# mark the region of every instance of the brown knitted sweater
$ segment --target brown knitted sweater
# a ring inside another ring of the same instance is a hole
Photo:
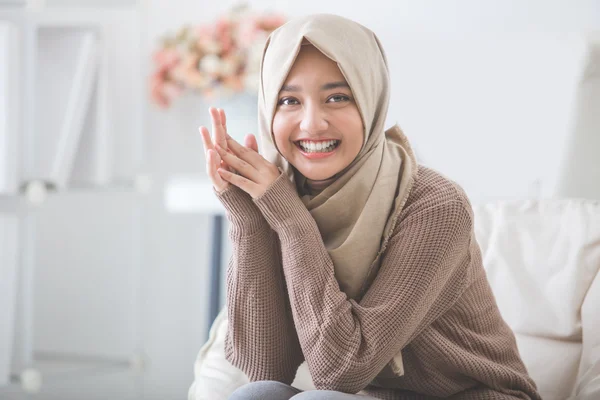
[[[463,190],[455,183],[430,169],[420,166],[415,182],[400,214],[376,276],[360,301],[350,300],[340,289],[334,275],[334,268],[314,220],[300,199],[293,184],[282,174],[262,196],[254,201],[239,189],[232,186],[219,196],[227,210],[234,252],[227,270],[228,328],[225,353],[228,360],[252,380],[275,380],[291,384],[299,365],[306,359],[315,388],[352,393],[360,392],[381,399],[427,399],[438,398],[465,399],[541,399],[519,355],[514,335],[501,316],[483,268],[480,250],[474,235],[472,208]],[[401,377],[393,373],[390,361],[401,349],[405,373]]]

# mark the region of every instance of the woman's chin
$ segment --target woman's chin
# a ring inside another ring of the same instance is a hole
[[[302,172],[304,171],[299,171],[304,177],[312,181],[324,181],[329,180],[335,177],[336,173],[324,173],[320,171],[321,172],[310,171]]]
[[[325,181],[333,178],[337,176],[340,171],[334,168],[321,168],[313,166],[308,167],[308,169],[306,165],[299,165],[291,162],[296,174],[302,175],[303,177],[312,181]]]

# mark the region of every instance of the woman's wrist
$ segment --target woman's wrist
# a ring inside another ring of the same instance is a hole
[[[272,229],[278,233],[282,241],[292,241],[293,239],[301,236],[314,228],[315,222],[310,213],[300,199],[293,184],[286,175],[282,173],[267,189],[261,196],[253,200],[265,219]]]
[[[249,195],[237,187],[231,185],[219,193],[215,188],[214,192],[217,197],[225,207],[228,219],[230,222],[233,230],[245,235],[252,234],[261,229],[268,227],[266,220]]]

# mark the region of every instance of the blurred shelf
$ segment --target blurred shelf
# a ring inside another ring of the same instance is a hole
[[[26,399],[47,400],[54,399],[68,400],[91,399],[121,399],[125,400],[141,398],[143,379],[143,373],[132,370],[127,362],[106,360],[73,360],[48,358],[36,360],[31,370],[39,372],[41,379],[41,384],[38,391],[25,392],[18,377],[14,377],[9,385],[0,386],[0,397],[4,400],[17,400]]]
[[[0,7],[24,7],[27,5],[27,1],[25,0],[0,0]]]
[[[0,20],[0,66],[0,193],[15,193],[18,185],[18,168],[20,160],[18,155],[19,141],[18,128],[19,128],[20,96],[18,83],[20,78],[18,55],[19,42],[17,25],[11,22]]]
[[[28,209],[43,206],[46,201],[57,199],[60,201],[76,196],[101,195],[146,196],[152,189],[152,182],[146,178],[138,180],[131,180],[115,181],[105,185],[75,185],[60,189],[39,187],[30,192],[24,187],[16,194],[6,194],[0,193],[0,214],[5,213],[17,213],[26,212]]]
[[[88,8],[94,7],[98,8],[123,7],[129,7],[136,6],[143,3],[143,0],[45,0],[43,2],[47,8],[56,7]]]
[[[145,193],[151,189],[152,181],[146,177],[142,177],[141,179],[127,180],[116,180],[106,184],[87,184],[83,183],[71,184],[65,188],[51,191],[51,193],[65,194],[86,193],[103,193],[126,192],[134,192]]]
[[[151,189],[151,178],[139,174],[144,148],[143,111],[145,107],[144,74],[144,19],[139,0],[95,0],[0,0],[0,59],[11,60],[0,67],[0,214],[7,214],[18,221],[21,228],[18,241],[20,279],[0,277],[0,292],[13,299],[18,297],[17,318],[0,314],[0,382],[7,382],[7,360],[13,364],[8,370],[21,371],[23,366],[30,366],[34,323],[34,273],[42,257],[36,260],[35,251],[43,221],[51,221],[52,226],[64,227],[65,220],[77,227],[80,220],[54,217],[59,213],[95,216],[93,228],[100,230],[99,225],[109,219],[100,213],[89,213],[89,204],[111,207],[117,203],[129,230],[120,230],[122,241],[132,240],[130,259],[133,270],[122,271],[133,283],[129,291],[121,287],[127,306],[136,307],[139,276],[139,235],[141,224],[138,211],[139,197]],[[136,375],[127,365],[44,360],[34,363],[33,378],[40,369],[44,382],[40,394],[25,393],[18,382],[0,388],[0,399],[134,398],[138,398]],[[126,338],[118,342],[120,352],[113,352],[108,339],[103,354],[128,354],[138,345],[133,337],[103,332],[99,337]],[[89,335],[80,335],[97,348],[102,347]],[[59,338],[65,338],[74,330],[69,326],[70,332],[60,332]],[[5,272],[5,262],[0,258],[0,272]],[[10,232],[3,237],[14,238],[18,236]],[[51,327],[56,322],[50,318],[47,323]],[[47,238],[61,229],[52,229]],[[6,340],[14,329],[13,340]],[[100,259],[96,256],[87,266]],[[65,340],[69,347],[74,341]]]
[[[144,0],[0,0],[0,7],[13,8],[24,8],[28,10],[32,10],[37,12],[55,9],[86,9],[94,8],[99,9],[135,7],[144,4]]]
[[[16,160],[0,157],[0,192],[15,194],[15,183],[36,179],[47,181],[58,187],[93,186],[109,185],[113,179],[133,179],[143,159],[143,119],[144,97],[141,58],[143,36],[141,32],[142,15],[137,1],[43,1],[30,1],[27,8],[3,7],[0,2],[0,57],[14,60],[17,65],[0,71],[0,156],[7,152],[2,150],[4,115],[8,115],[8,132],[17,132],[8,136],[8,155],[15,155]],[[5,81],[19,83],[16,87],[1,84]],[[8,104],[9,110],[1,99],[17,99]],[[58,99],[55,93],[64,93]]]

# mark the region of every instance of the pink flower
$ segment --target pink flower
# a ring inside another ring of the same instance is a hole
[[[286,18],[282,15],[272,14],[273,15],[268,15],[260,17],[257,24],[261,29],[269,31],[275,30],[286,22]]]
[[[234,48],[234,44],[233,39],[229,32],[225,32],[219,37],[220,51],[223,54],[227,54]]]
[[[240,76],[238,75],[235,75],[224,78],[223,83],[226,86],[236,91],[242,91],[243,89],[243,82]]]
[[[152,101],[156,104],[162,108],[167,108],[169,104],[167,98],[163,94],[163,90],[164,80],[160,74],[153,74],[150,79],[150,92]]]
[[[165,74],[160,71],[153,74],[150,78],[150,91],[152,100],[162,108],[167,108],[173,99],[181,95],[183,88],[173,82],[166,80]]]
[[[197,70],[193,69],[186,70],[184,75],[183,80],[189,87],[196,89],[201,89],[208,85],[209,81],[208,77],[207,77]]]
[[[221,50],[221,45],[211,36],[202,36],[204,37],[199,37],[197,41],[197,44],[202,51],[206,53],[215,54],[219,53]]]
[[[201,24],[190,30],[186,30],[185,36],[180,32],[173,37],[167,39],[162,47],[152,54],[156,68],[149,80],[150,94],[153,102],[164,108],[168,107],[186,88],[200,91],[204,97],[212,98],[218,95],[227,95],[234,91],[243,91],[248,85],[248,75],[255,76],[259,67],[262,45],[270,32],[285,23],[284,16],[273,14],[260,16],[252,14],[245,9],[236,9],[229,14],[218,18],[214,24]]]
[[[171,48],[162,48],[154,53],[153,59],[156,64],[160,67],[169,67],[174,65],[178,63],[180,59],[180,57],[176,50]]]
[[[210,88],[208,88],[202,91],[202,93],[203,97],[209,100],[211,100],[214,98],[215,94],[215,93],[214,89]]]
[[[257,23],[257,18],[253,16],[250,16],[241,20],[236,33],[237,38],[236,39],[240,46],[244,48],[250,47],[252,43],[255,39],[257,35],[258,30]]]
[[[183,91],[182,87],[174,83],[170,82],[165,82],[165,83],[162,88],[162,92],[167,98],[171,100],[181,95]]]
[[[231,30],[231,22],[227,18],[221,17],[222,18],[218,19],[215,25],[215,34],[218,36],[222,35],[227,32]]]
[[[213,34],[213,27],[208,25],[202,25],[196,28],[196,33],[198,37],[205,37],[212,36]]]

